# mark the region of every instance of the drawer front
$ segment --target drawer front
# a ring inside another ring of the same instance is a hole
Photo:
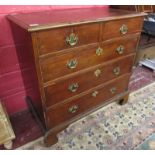
[[[68,74],[70,74],[89,67],[94,66],[112,59],[118,58],[125,55],[135,51],[136,46],[138,37],[135,37],[135,34],[134,37],[130,37],[130,38],[127,37],[109,42],[107,42],[103,43],[100,47],[97,45],[93,45],[82,48],[78,48],[71,51],[65,54],[53,57],[48,57],[40,58],[40,63],[43,80],[43,82],[47,82]]]
[[[102,35],[103,40],[112,39],[110,38],[124,36],[128,34],[139,32],[141,31],[143,21],[143,17],[137,17],[138,18],[121,19],[123,20],[111,21],[107,22],[104,24],[103,25],[103,37]]]
[[[107,100],[121,93],[125,92],[128,86],[129,79],[129,75],[128,74],[124,76],[119,78],[114,81],[111,82],[100,88],[98,88],[79,98],[71,101],[71,102],[59,105],[52,108],[48,110],[46,114],[48,119],[48,126],[49,128],[54,127],[64,122],[69,120],[75,116],[79,114],[87,111]]]
[[[84,72],[86,73],[76,75],[71,78],[66,79],[53,84],[53,85],[45,87],[46,105],[48,107],[53,105],[59,102],[62,102],[67,99],[94,87],[95,87],[98,85],[102,84],[107,81],[111,80],[120,76],[127,73],[130,73],[131,71],[134,58],[134,55],[130,56],[125,57],[127,58],[122,58],[118,60],[111,63],[101,65],[94,69],[90,71]]]
[[[59,28],[50,30],[42,31],[37,33],[38,46],[39,50],[39,55],[55,52],[69,48],[70,48],[86,44],[94,43],[99,42],[99,24],[85,24],[87,25],[83,25],[71,27]]]

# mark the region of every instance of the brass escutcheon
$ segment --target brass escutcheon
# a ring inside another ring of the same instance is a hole
[[[92,94],[93,97],[96,97],[97,96],[99,92],[98,91],[94,91]]]
[[[76,67],[78,63],[79,62],[75,59],[72,59],[68,61],[67,64],[68,68],[72,69],[76,68]]]
[[[119,55],[120,53],[120,55],[124,53],[124,49],[125,49],[123,45],[120,45],[116,50]]]
[[[72,106],[68,109],[69,114],[70,113],[75,113],[78,109],[78,105],[74,105]]]
[[[102,71],[99,69],[97,69],[94,73],[96,77],[99,77],[101,75]]]
[[[125,34],[128,32],[128,28],[127,25],[123,24],[120,28],[120,33],[124,35]]]
[[[96,55],[99,56],[103,55],[103,49],[99,47],[96,49]]]
[[[70,35],[66,37],[66,42],[71,46],[75,46],[78,42],[78,36],[73,33],[70,34]]]
[[[113,69],[113,73],[116,75],[119,75],[120,73],[120,67],[117,67]]]
[[[68,88],[68,90],[72,92],[76,92],[79,86],[78,83],[75,83],[71,84]]]
[[[117,89],[114,87],[110,89],[110,92],[113,94],[115,94]]]

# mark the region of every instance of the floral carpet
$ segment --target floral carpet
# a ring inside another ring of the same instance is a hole
[[[151,146],[155,145],[155,87],[155,82],[149,85],[130,94],[129,100],[127,104],[121,106],[114,102],[93,113],[78,121],[72,124],[65,130],[58,134],[58,139],[59,139],[58,143],[50,147],[45,147],[43,141],[43,137],[42,137],[17,149],[28,149],[26,150],[35,149],[58,150],[118,150],[141,149],[150,149],[155,148]],[[147,139],[154,134],[154,139]]]

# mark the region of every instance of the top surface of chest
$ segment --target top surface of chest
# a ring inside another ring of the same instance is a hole
[[[40,12],[27,13],[13,14],[8,16],[9,19],[13,21],[20,26],[28,31],[34,31],[46,29],[50,28],[61,27],[70,25],[74,25],[79,24],[96,22],[103,21],[113,20],[127,18],[142,16],[146,15],[144,13],[130,12],[131,11],[118,10],[107,8],[108,9],[102,8],[101,7],[99,8],[77,9],[56,10]]]

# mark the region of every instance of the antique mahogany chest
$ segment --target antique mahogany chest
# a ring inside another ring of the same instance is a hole
[[[62,10],[28,13],[13,14],[8,16],[12,29],[15,41],[21,37],[21,40],[25,40],[27,51],[33,53],[34,66],[35,66],[37,77],[34,81],[38,80],[38,87],[40,91],[41,103],[33,101],[32,107],[37,111],[35,115],[39,116],[46,129],[45,136],[45,142],[47,146],[57,142],[57,133],[66,128],[69,124],[109,103],[113,101],[117,101],[120,103],[126,103],[129,94],[128,85],[131,74],[137,47],[145,14],[133,12],[112,9],[94,8],[90,8],[88,9],[80,9]]]

